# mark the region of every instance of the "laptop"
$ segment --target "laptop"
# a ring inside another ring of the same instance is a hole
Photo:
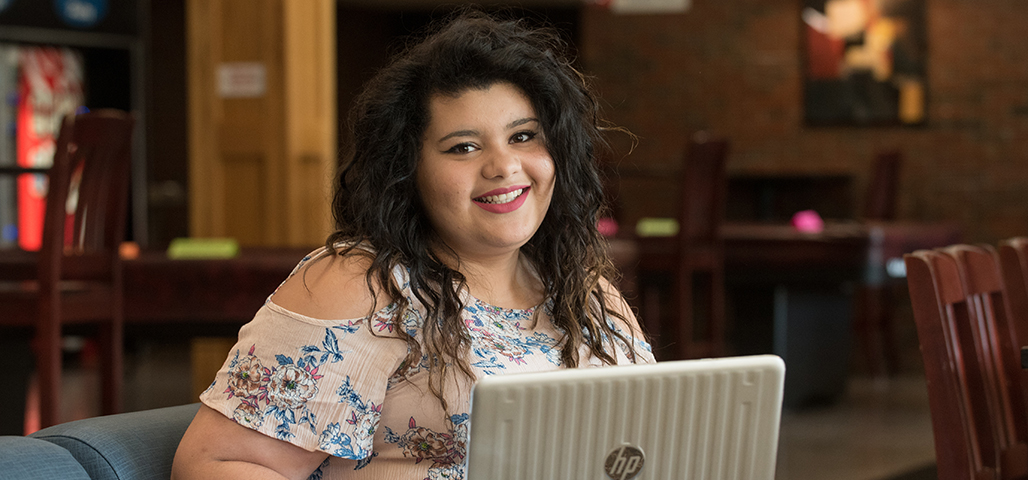
[[[770,480],[774,479],[785,370],[783,359],[773,355],[756,355],[723,358],[664,362],[654,364],[561,370],[551,372],[503,375],[483,378],[473,387],[467,471],[467,480],[543,480],[547,479],[632,480],[684,479],[697,480]]]

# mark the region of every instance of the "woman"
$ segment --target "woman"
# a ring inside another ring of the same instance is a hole
[[[561,44],[553,34],[466,12],[394,60],[369,83],[352,113],[354,152],[338,183],[333,208],[339,230],[329,237],[325,247],[305,259],[246,327],[222,371],[201,398],[204,404],[183,438],[173,466],[175,478],[308,478],[383,478],[410,479],[463,478],[471,384],[484,375],[653,361],[633,314],[609,281],[615,274],[595,225],[603,197],[594,152],[602,144],[594,99],[581,77],[560,54]]]

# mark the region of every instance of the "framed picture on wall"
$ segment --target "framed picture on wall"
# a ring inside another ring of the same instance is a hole
[[[926,55],[925,0],[801,0],[802,6],[804,85],[804,117],[807,125],[920,125],[926,123]]]

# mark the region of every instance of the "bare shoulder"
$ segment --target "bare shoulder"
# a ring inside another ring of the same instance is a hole
[[[360,318],[388,304],[390,300],[380,293],[375,298],[369,290],[366,278],[367,272],[373,260],[368,254],[354,250],[344,256],[330,253],[311,259],[281,286],[271,299],[279,306],[295,313],[318,319],[334,320]],[[372,283],[375,292],[383,292],[377,283]]]
[[[606,278],[601,278],[599,284],[604,294],[607,307],[623,316],[632,332],[640,332],[641,330],[632,308],[623,297],[617,287]]]

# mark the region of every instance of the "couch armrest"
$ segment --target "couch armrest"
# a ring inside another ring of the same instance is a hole
[[[89,480],[89,476],[85,470],[73,456],[65,449],[57,445],[36,438],[16,436],[0,436],[0,476],[7,480],[53,479]]]
[[[79,462],[93,480],[106,480],[169,479],[172,463],[178,444],[199,408],[199,403],[193,404],[85,419],[52,426],[34,433],[29,437],[47,441],[64,448]]]

